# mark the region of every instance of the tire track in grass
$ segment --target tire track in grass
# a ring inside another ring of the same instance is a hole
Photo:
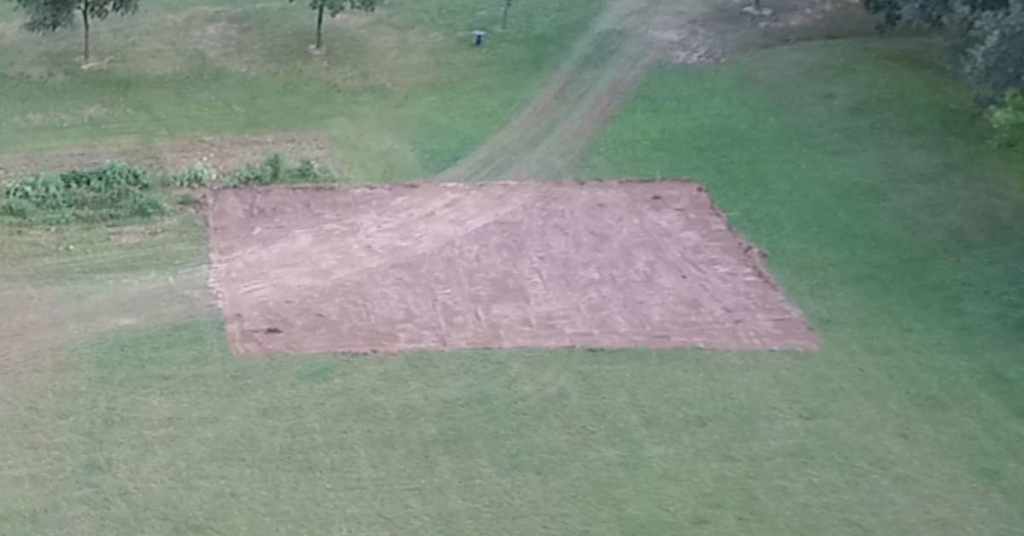
[[[173,220],[163,224],[127,227],[57,228],[50,229],[20,228],[0,240],[0,391],[11,378],[49,371],[57,358],[73,345],[115,328],[175,322],[206,312],[206,256],[199,246],[200,231],[188,222]]]
[[[685,26],[706,8],[699,0],[676,2],[665,0],[612,0],[586,33],[575,43],[568,57],[539,94],[509,123],[469,156],[435,178],[442,181],[470,181],[528,179],[564,179],[573,177],[576,163],[595,134],[600,132],[621,105],[628,100],[649,69],[671,49],[681,45],[676,29]],[[709,44],[687,43],[696,50],[706,49]],[[694,62],[699,62],[705,55],[693,54]]]

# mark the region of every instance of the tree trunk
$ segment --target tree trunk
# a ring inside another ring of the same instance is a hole
[[[325,9],[325,5],[323,1],[321,1],[318,8],[317,25],[316,33],[315,50],[322,50],[323,40],[323,22]]]
[[[90,61],[90,23],[88,9],[89,11],[89,3],[87,0],[82,3],[81,12],[82,16],[84,33],[83,54],[83,64],[88,64]]]
[[[512,0],[506,0],[504,7],[502,21],[502,29],[506,29],[507,27],[509,13],[512,5]]]

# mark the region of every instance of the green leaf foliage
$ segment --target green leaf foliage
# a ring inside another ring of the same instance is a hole
[[[302,160],[297,167],[291,167],[282,155],[275,153],[266,158],[261,165],[249,165],[228,176],[223,184],[229,188],[248,186],[260,186],[284,183],[303,183],[318,182],[330,176],[323,171],[312,160]]]
[[[210,168],[202,164],[197,164],[179,173],[170,176],[170,182],[172,186],[179,188],[187,188],[192,189],[206,187],[216,178],[216,172]]]
[[[17,5],[28,14],[28,19],[24,26],[31,31],[41,32],[46,31],[55,31],[73,25],[79,15],[84,14],[90,18],[103,19],[114,13],[125,15],[133,13],[139,8],[139,0],[14,0]]]
[[[989,119],[996,132],[996,142],[1001,145],[1011,147],[1017,147],[1024,146],[1024,92],[1017,90],[1010,90],[1000,104],[989,107]]]
[[[164,206],[152,192],[151,182],[146,172],[140,169],[117,163],[113,163],[101,168],[81,171],[70,171],[63,174],[31,177],[15,181],[7,185],[0,207],[0,214],[34,223],[52,224],[78,222],[106,222],[135,218],[146,218],[164,213]]]
[[[993,101],[1016,89],[1024,88],[1024,0],[1013,0],[1008,9],[983,12],[971,24],[962,61],[962,71],[984,100]]]
[[[379,0],[309,0],[310,9],[318,10],[322,7],[333,16],[347,10],[375,11]],[[289,0],[293,2],[296,0]]]

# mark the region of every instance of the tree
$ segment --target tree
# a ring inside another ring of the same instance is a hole
[[[374,11],[378,3],[378,0],[309,0],[309,7],[313,10],[317,12],[316,35],[314,48],[319,51],[322,50],[323,42],[323,24],[325,12],[330,14],[332,17],[345,10],[360,10],[370,12]],[[292,3],[296,0],[288,0]]]
[[[83,63],[88,64],[90,60],[90,20],[95,19],[105,19],[112,13],[127,15],[137,11],[139,4],[139,0],[14,0],[18,6],[27,12],[29,19],[25,26],[29,31],[38,32],[51,32],[72,26],[77,17],[81,18],[83,26]]]
[[[864,0],[865,8],[883,16],[883,27],[907,26],[928,27],[942,30],[958,61],[959,70],[973,87],[981,100],[990,102],[999,101],[1011,91],[1024,87],[1024,13],[1024,0]]]
[[[1024,1],[1016,0],[1011,2],[1009,9],[985,12],[973,20],[963,40],[964,52],[961,61],[961,69],[975,88],[981,98],[988,101],[1001,100],[1012,92],[1024,88]]]
[[[986,12],[1007,10],[1012,0],[864,0],[865,7],[871,12],[884,15],[884,24],[888,26],[905,25],[950,28]]]

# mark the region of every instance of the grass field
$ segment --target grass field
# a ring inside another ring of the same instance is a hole
[[[736,228],[769,253],[769,266],[818,331],[824,349],[813,354],[676,351],[476,351],[369,358],[324,357],[238,361],[228,351],[222,318],[208,297],[206,235],[199,216],[185,209],[152,225],[0,229],[0,534],[497,534],[1024,535],[1024,223],[1023,156],[991,148],[983,119],[927,40],[867,38],[804,43],[737,55],[722,65],[657,67],[589,149],[578,168],[579,178],[692,176],[704,182]],[[156,72],[173,62],[118,52],[108,71],[80,71],[74,64],[74,35],[33,58],[34,40],[0,26],[0,152],[66,146],[136,137],[255,132],[288,126],[324,128],[360,180],[413,177],[442,170],[481,143],[541,86],[566,41],[584,33],[589,6],[574,1],[534,16],[523,1],[534,35],[487,50],[503,60],[484,67],[470,50],[435,57],[444,67],[423,73],[399,60],[378,72],[363,55],[352,61],[353,74],[317,81],[319,69],[283,65],[315,61],[304,53],[307,13],[293,5],[283,25],[272,24],[276,3],[222,14],[296,35],[293,49],[246,47],[257,72],[245,73],[202,59],[171,72]],[[442,12],[442,2],[397,2],[369,24],[446,35],[476,24],[473,10]],[[14,123],[30,113],[67,112],[110,97],[110,84],[129,84],[128,104],[79,128]],[[210,114],[194,106],[190,78],[209,67]],[[111,21],[100,25],[97,55],[110,54],[116,31],[140,32]],[[233,117],[215,95],[235,101],[246,88],[245,112]],[[212,0],[170,7],[213,17]],[[323,97],[330,117],[306,107]],[[39,81],[27,73],[42,65],[52,71]],[[376,76],[410,84],[390,90]],[[458,76],[489,68],[491,79]],[[346,39],[334,28],[327,41]]]
[[[128,18],[114,16],[95,25],[94,61],[109,61],[104,69],[80,70],[80,32],[75,30],[39,36],[19,30],[21,15],[6,1],[0,7],[0,154],[72,147],[104,145],[144,146],[194,136],[263,133],[281,130],[311,131],[327,135],[344,166],[343,175],[364,181],[424,177],[443,170],[501,126],[531,94],[604,4],[604,0],[519,1],[508,31],[500,31],[500,4],[472,0],[438,1],[389,0],[375,15],[356,13],[327,24],[325,55],[308,54],[316,14],[302,5],[279,1],[202,0],[176,1],[146,1],[138,14]],[[486,49],[472,48],[470,30],[484,27],[494,33]]]

